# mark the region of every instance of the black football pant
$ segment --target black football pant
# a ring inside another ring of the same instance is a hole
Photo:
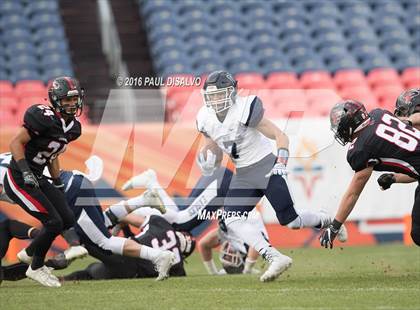
[[[415,194],[415,199],[413,208],[412,213],[412,223],[411,236],[414,242],[417,246],[420,246],[420,182],[416,189]]]
[[[21,172],[16,170],[8,169],[4,181],[4,185],[7,195],[24,209],[28,213],[40,221],[43,225],[42,229],[27,249],[27,254],[33,257],[31,265],[32,269],[37,269],[43,266],[46,254],[55,238],[64,230],[71,228],[75,223],[75,219],[73,214],[66,202],[64,194],[50,183],[44,177],[38,180],[40,187],[36,189],[29,188],[25,186]]]
[[[36,229],[32,229],[33,227],[24,223],[14,220],[7,219],[0,222],[0,260],[5,256],[9,246],[9,243],[12,238],[23,239],[27,239],[34,238],[39,231]],[[31,235],[28,233],[31,232]]]

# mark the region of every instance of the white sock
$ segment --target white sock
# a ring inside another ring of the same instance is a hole
[[[232,233],[233,237],[235,237],[243,240],[248,246],[252,247],[256,250],[261,254],[263,254],[272,249],[276,251],[264,237],[256,226],[249,223],[240,217],[232,217],[225,220],[226,225],[228,230],[228,233]]]
[[[118,219],[119,220],[123,218],[128,215],[128,213],[124,204],[125,202],[126,201],[121,201],[116,204],[110,206],[109,209]]]
[[[139,256],[141,258],[154,262],[157,258],[162,252],[162,250],[158,249],[154,249],[154,248],[143,245],[141,245]]]
[[[154,189],[158,194],[162,202],[166,209],[171,209],[169,210],[177,211],[179,210],[177,205],[174,201],[161,186],[157,183],[158,184],[156,188],[154,188]]]
[[[203,261],[203,263],[207,271],[210,275],[214,275],[218,274],[218,271],[213,259],[209,260],[211,261]]]
[[[131,212],[135,210],[146,205],[145,199],[143,195],[141,195],[136,197],[128,199],[126,202],[126,206],[130,209],[130,213]]]
[[[166,211],[166,213],[162,215],[165,219],[167,221],[171,224],[172,224],[177,221],[178,215],[179,212],[172,210],[174,209],[167,208]]]
[[[301,222],[300,224],[300,228],[309,227],[313,227],[320,226],[321,224],[321,214],[318,212],[311,211],[307,210],[303,210],[298,212],[298,216],[299,216]]]
[[[251,272],[253,268],[256,263],[256,260],[252,260],[248,258],[246,258],[244,268],[243,273],[251,273]]]

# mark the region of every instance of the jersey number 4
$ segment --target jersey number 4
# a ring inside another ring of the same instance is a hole
[[[420,131],[412,127],[407,126],[407,125],[397,118],[392,116],[389,114],[384,114],[382,118],[382,123],[377,127],[376,131],[376,135],[408,151],[412,152],[416,150],[418,143],[420,139]]]
[[[230,155],[232,159],[238,159],[239,157],[237,149],[237,145],[236,142],[232,141],[226,141],[224,142],[223,142],[225,149],[229,150],[230,148]]]

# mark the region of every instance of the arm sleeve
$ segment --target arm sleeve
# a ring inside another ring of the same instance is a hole
[[[37,104],[27,109],[24,115],[23,125],[28,131],[31,137],[39,136],[44,132],[50,127],[52,122],[49,116],[44,115],[44,110],[40,108]]]
[[[258,126],[264,115],[264,110],[262,101],[256,96],[255,96],[249,105],[249,107],[247,110],[248,113],[244,113],[244,117],[242,119],[244,125],[248,127],[254,127]]]

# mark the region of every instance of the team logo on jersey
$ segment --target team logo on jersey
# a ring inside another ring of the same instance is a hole
[[[317,182],[323,177],[323,171],[324,169],[322,165],[318,163],[318,156],[317,152],[319,149],[313,142],[305,139],[304,139],[299,143],[299,147],[296,154],[296,160],[298,164],[293,168],[293,172],[294,178],[298,180],[302,184],[305,195],[309,199],[312,197],[313,191]]]

